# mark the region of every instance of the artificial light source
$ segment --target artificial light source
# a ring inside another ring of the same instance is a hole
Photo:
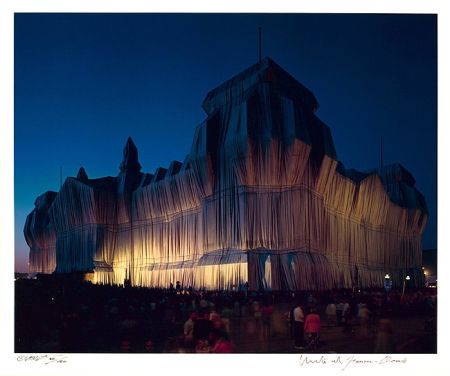
[[[410,276],[408,274],[403,281],[403,286],[402,297],[404,296],[406,284],[407,283],[405,282],[410,280]]]
[[[390,276],[387,272],[384,277],[384,287],[387,293],[392,289],[392,279],[391,281]]]

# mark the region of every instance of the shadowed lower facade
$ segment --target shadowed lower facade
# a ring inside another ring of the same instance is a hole
[[[332,288],[381,287],[388,272],[395,286],[400,286],[406,274],[411,275],[411,283],[417,286],[423,283],[421,238],[427,219],[426,201],[416,188],[413,176],[398,163],[367,172],[346,169],[338,160],[330,130],[315,114],[318,104],[313,94],[268,57],[208,93],[202,105],[208,117],[196,129],[191,149],[183,162],[172,161],[168,168],[158,168],[153,175],[141,172],[137,148],[130,138],[126,143],[118,177],[91,179],[82,167],[77,176],[66,179],[59,192],[47,192],[37,198],[34,209],[27,218],[24,233],[30,249],[30,272],[51,273],[84,272],[94,283],[123,284],[126,278],[134,286],[165,287],[178,281],[184,286],[212,289],[236,289],[248,282],[250,289],[295,290],[320,290]]]

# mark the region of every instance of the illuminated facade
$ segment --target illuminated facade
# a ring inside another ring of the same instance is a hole
[[[35,210],[28,216],[24,231],[30,250],[30,271],[48,273],[90,272],[94,283],[123,284],[127,278],[133,286],[166,286],[179,280],[183,286],[236,289],[248,282],[251,289],[316,290],[344,287],[382,287],[385,274],[389,273],[395,285],[400,285],[405,273],[412,275],[415,285],[422,282],[421,264],[422,260],[421,236],[428,218],[424,198],[417,190],[412,175],[398,163],[365,173],[346,168],[338,161],[330,130],[314,113],[318,105],[313,94],[270,59],[266,58],[210,92],[202,104],[208,118],[196,128],[191,150],[183,163],[175,161],[167,168],[158,168],[154,174],[142,173],[136,147],[130,138],[127,142],[118,176],[90,180],[82,167],[76,177],[67,178],[59,192],[48,192],[37,198]]]

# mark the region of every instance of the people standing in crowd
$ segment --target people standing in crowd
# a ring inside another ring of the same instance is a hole
[[[155,352],[154,351],[154,345],[152,340],[150,339],[146,339],[144,343],[144,352],[149,353]]]
[[[201,297],[199,304],[199,313],[201,314],[205,314],[209,312],[208,303],[208,301],[203,297]]]
[[[213,324],[209,319],[209,314],[207,313],[196,319],[193,329],[193,336],[194,340],[198,341],[199,340],[206,340],[209,338],[209,334],[213,329]]]
[[[361,333],[362,337],[367,338],[369,334],[370,310],[368,309],[366,304],[361,304],[358,312],[358,316],[360,325]]]
[[[213,306],[212,310],[210,314],[209,319],[213,324],[213,327],[216,329],[222,329],[223,327],[221,317],[220,315]]]
[[[251,307],[253,312],[255,330],[259,339],[262,339],[263,334],[262,321],[262,312],[260,303],[258,300],[254,300]]]
[[[215,329],[210,333],[209,338],[209,344],[210,352],[215,353],[235,353],[235,347],[233,343],[229,339],[227,335],[222,331]]]
[[[340,327],[342,324],[343,313],[344,307],[344,303],[341,298],[336,306],[336,312],[337,322]]]
[[[230,321],[233,314],[233,312],[229,306],[225,306],[222,310],[221,313],[220,318],[221,316],[221,323],[224,331],[229,335],[230,333]]]
[[[188,343],[192,342],[194,338],[193,335],[194,328],[196,317],[197,319],[197,315],[196,313],[192,313],[184,324],[184,339],[186,343]]]
[[[341,319],[343,328],[343,332],[347,334],[354,334],[354,331],[351,324],[351,318],[352,320],[351,313],[351,309],[350,305],[348,301],[344,301],[343,304],[342,314],[342,318]]]
[[[209,320],[213,322],[220,320],[220,316],[216,309],[214,303],[211,307],[211,311],[209,315]]]
[[[395,348],[393,336],[393,330],[392,321],[383,317],[379,321],[374,351],[375,353],[379,353],[388,354],[393,352]]]
[[[287,338],[285,322],[282,312],[286,304],[297,301],[298,297],[289,293],[281,294],[251,293],[249,299],[263,303],[260,309],[263,328],[262,335],[256,330],[254,313],[256,304],[248,304],[243,292],[191,290],[180,294],[171,293],[170,289],[124,288],[88,284],[72,285],[65,283],[64,295],[60,292],[61,283],[45,284],[41,281],[26,280],[17,282],[16,288],[21,289],[17,302],[16,352],[104,352],[229,352],[229,341],[237,343],[236,350],[246,352],[277,351],[279,342],[287,346],[294,341],[298,348],[306,347],[303,337],[312,333],[309,317],[314,311],[304,318],[304,326],[298,327],[302,316],[299,311],[306,313],[306,305],[292,306],[290,317],[293,329],[292,340]],[[342,297],[342,312],[350,312],[361,325],[361,335],[350,339],[345,332],[330,330],[333,334],[323,346],[325,351],[341,350],[344,342],[352,349],[369,352],[373,351],[387,353],[403,351],[430,353],[437,351],[434,331],[425,331],[423,326],[426,319],[433,320],[434,324],[429,330],[435,330],[436,312],[436,289],[406,293],[403,301],[404,307],[401,306],[401,292],[390,292],[391,302],[386,302],[385,291],[367,291],[350,294],[344,291],[331,291],[315,294],[316,308],[325,308],[326,304],[337,297]],[[405,335],[394,336],[394,326],[403,321],[411,323],[415,334],[397,348],[395,341],[404,339]],[[232,307],[237,300],[242,307],[251,306],[251,315],[233,315]],[[372,341],[369,323],[375,329]],[[302,295],[301,302],[305,303],[308,295]],[[194,314],[201,315],[198,325]],[[342,315],[349,324],[348,314]],[[254,328],[246,330],[247,323]],[[232,327],[231,334],[228,326],[227,321]],[[277,341],[268,342],[277,336]],[[390,305],[390,310],[386,310],[386,304]],[[415,320],[418,315],[423,321]],[[415,328],[417,321],[421,328]],[[266,327],[266,317],[270,318]],[[269,312],[273,306],[273,315]]]
[[[301,302],[298,302],[295,308],[293,309],[292,314],[293,319],[294,339],[294,348],[299,350],[304,349],[304,315],[303,310],[301,306]]]
[[[266,301],[261,309],[262,331],[262,335],[264,340],[269,340],[271,335],[271,322],[273,311],[273,307],[268,303],[270,302]]]
[[[336,312],[336,306],[332,300],[326,307],[326,309],[327,325],[331,327],[331,326],[335,326],[337,321]]]
[[[289,311],[285,312],[284,316],[285,316],[288,328],[289,337],[290,339],[294,339],[294,320],[293,311],[295,307],[295,306]]]
[[[234,301],[233,305],[234,315],[237,316],[241,316],[241,305],[238,298],[237,297]]]
[[[315,308],[311,308],[309,314],[306,316],[304,324],[304,332],[308,339],[308,344],[314,344],[314,347],[318,345],[319,335],[321,327],[321,320]]]

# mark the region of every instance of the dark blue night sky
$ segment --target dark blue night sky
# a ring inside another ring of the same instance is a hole
[[[117,175],[124,145],[128,136],[133,138],[139,150],[139,157],[144,172],[154,172],[158,166],[167,167],[173,159],[182,161],[190,149],[195,127],[207,117],[200,106],[207,92],[257,61],[257,28],[263,27],[263,56],[269,56],[314,93],[320,104],[318,115],[331,129],[339,159],[348,167],[366,170],[380,166],[380,136],[384,136],[384,163],[400,162],[415,176],[417,187],[425,196],[431,214],[423,239],[424,248],[437,248],[437,52],[436,15],[232,14],[15,14],[15,183],[16,271],[26,271],[28,250],[22,234],[26,216],[34,207],[35,197],[48,190],[58,190],[60,165],[64,177],[76,175],[80,166],[84,166],[90,178]]]

